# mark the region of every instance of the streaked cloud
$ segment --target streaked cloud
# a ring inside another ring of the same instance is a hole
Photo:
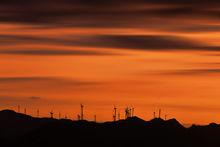
[[[21,55],[42,55],[40,56],[47,55],[54,55],[52,56],[61,55],[79,55],[84,56],[82,55],[91,56],[108,55],[115,55],[117,54],[109,53],[102,52],[90,50],[63,50],[65,49],[60,50],[56,50],[42,49],[33,49],[21,50],[17,49],[15,50],[2,50],[1,49],[0,54],[4,54]]]
[[[56,77],[52,77],[48,76],[48,77],[35,76],[31,76],[29,77],[0,77],[0,80],[1,84],[4,83],[11,83],[28,82],[39,82],[43,81],[48,82],[57,83],[62,84],[60,83],[64,83],[68,84],[66,83],[72,84],[77,86],[84,85],[99,84],[95,82],[85,82],[77,80],[67,79],[69,78]]]
[[[32,96],[27,99],[34,100],[40,100],[42,98],[37,96],[36,96]]]
[[[67,36],[58,38],[44,37],[27,36],[11,35],[4,35],[0,37],[3,39],[0,41],[4,46],[7,41],[9,45],[10,44],[32,44],[36,43],[41,44],[47,44],[60,45],[69,46],[76,47],[74,46],[87,47],[112,48],[123,49],[151,50],[201,50],[220,51],[220,46],[213,46],[205,44],[189,38],[176,36],[172,35],[94,35],[78,36],[76,39],[76,36]],[[36,50],[28,49],[30,50],[4,50],[0,51],[0,53],[15,54],[20,54],[55,55],[69,55],[67,54],[74,55],[107,55],[108,53],[101,52],[89,50],[85,51],[79,50],[50,50],[46,49]]]
[[[78,41],[76,41],[77,46],[78,45],[86,46],[107,47],[117,48],[128,49],[138,49],[145,50],[143,49],[150,50],[176,50],[180,49],[189,50],[210,50],[219,51],[220,49],[218,46],[209,46],[201,43],[194,40],[191,40],[187,38],[169,35],[98,35],[100,36],[85,37]]]

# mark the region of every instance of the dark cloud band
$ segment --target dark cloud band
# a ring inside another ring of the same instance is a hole
[[[74,50],[56,49],[58,50],[50,49],[13,49],[7,50],[1,49],[0,54],[8,54],[29,55],[117,55],[115,54],[106,52],[107,50],[102,49],[109,48],[125,49],[140,50],[153,50],[157,51],[162,50],[193,50],[216,51],[220,51],[220,46],[210,46],[197,41],[182,37],[165,35],[96,35],[78,36],[78,39],[74,36],[69,36],[58,38],[46,38],[42,37],[24,36],[13,36],[7,35],[9,36],[0,36],[1,39],[0,44],[5,45],[6,42],[11,45],[14,44],[33,44],[31,45],[38,44],[45,45],[45,44],[65,46],[72,47],[87,47],[85,48],[92,47],[99,48],[99,51],[89,50]]]
[[[216,0],[192,0],[188,1],[180,0],[134,0],[136,1],[128,0],[127,1],[121,0],[113,0],[109,1],[97,0],[71,0],[30,0],[32,1],[22,0],[17,1],[15,0],[2,0],[0,3],[0,21],[5,22],[18,22],[40,24],[63,24],[61,25],[69,24],[73,26],[106,26],[112,27],[113,26],[125,26],[129,24],[131,18],[135,17],[144,19],[156,16],[165,17],[174,17],[178,20],[178,16],[198,17],[201,16],[213,18],[219,18],[219,13],[218,9],[220,5],[220,2]],[[137,26],[142,21],[136,21]],[[156,5],[158,7],[153,7]]]

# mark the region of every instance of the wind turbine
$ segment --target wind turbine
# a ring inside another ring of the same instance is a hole
[[[156,112],[154,110],[153,115],[154,120],[156,117]]]
[[[50,113],[50,116],[53,120],[53,113],[54,115],[53,111],[53,109]]]
[[[130,114],[129,115],[130,111],[129,113],[130,110],[127,106],[125,109],[125,119],[127,119],[128,118]]]

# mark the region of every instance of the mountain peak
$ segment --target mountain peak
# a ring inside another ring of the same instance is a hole
[[[159,118],[155,118],[151,120],[150,119],[149,123],[154,124],[161,124],[165,122],[163,119]]]
[[[129,117],[125,120],[130,121],[143,122],[144,122],[146,121],[136,116],[133,117]]]
[[[6,109],[5,110],[1,110],[0,113],[1,115],[2,113],[9,114],[15,114],[16,112],[12,110]]]
[[[177,120],[173,118],[174,119],[170,119],[166,121],[166,125],[167,124],[170,126],[178,128],[184,128],[183,125],[180,124]]]
[[[12,110],[4,110],[0,111],[0,120],[3,120],[1,121],[6,120],[22,120],[32,118],[31,116],[20,113],[18,113]]]

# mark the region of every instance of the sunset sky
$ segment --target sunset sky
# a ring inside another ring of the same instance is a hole
[[[40,109],[40,116],[49,116],[49,111],[53,110],[57,118],[59,112],[75,120],[82,102],[85,106],[85,118],[91,121],[96,113],[98,121],[107,121],[112,120],[112,113],[114,105],[118,107],[122,116],[126,106],[134,107],[136,115],[147,120],[152,118],[154,112],[161,108],[163,117],[166,113],[169,118],[175,118],[184,124],[206,124],[212,122],[220,123],[220,4],[219,0],[98,0],[0,0],[0,108],[17,110],[17,106],[21,105],[21,112],[25,107],[30,115],[36,116],[36,110]]]

